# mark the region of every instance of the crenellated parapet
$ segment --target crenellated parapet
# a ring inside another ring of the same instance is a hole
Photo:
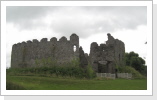
[[[67,42],[67,38],[63,36],[64,37],[62,37],[58,40],[61,42]]]
[[[67,38],[63,36],[57,42],[57,38],[56,37],[52,37],[49,42],[47,38],[42,38],[39,42],[37,39],[29,40],[25,42],[14,44],[12,47],[11,68],[12,67],[34,67],[36,66],[36,62],[38,61],[42,62],[42,60],[46,60],[55,61],[53,60],[57,61],[58,64],[63,64],[64,62],[68,62],[75,57],[79,57],[79,50],[78,52],[79,44],[79,38],[76,34],[72,34],[70,37],[70,40],[67,40]],[[73,49],[75,45],[77,47],[77,51],[75,53]],[[44,66],[41,64],[37,66]]]

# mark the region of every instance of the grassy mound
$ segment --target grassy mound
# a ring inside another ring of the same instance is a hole
[[[132,67],[128,66],[125,67],[121,68],[123,67],[119,67],[118,71],[121,73],[132,73],[134,79],[135,78],[145,78],[143,75]]]

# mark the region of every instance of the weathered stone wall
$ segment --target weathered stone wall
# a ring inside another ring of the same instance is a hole
[[[83,49],[82,48],[81,46],[79,49],[79,55],[80,67],[85,68],[86,68],[88,64],[88,60],[85,54],[84,53]]]
[[[96,73],[97,77],[107,78],[114,79],[116,78],[116,76],[116,74],[106,73]],[[117,73],[118,77],[117,78],[121,78],[131,79],[132,78],[132,74],[130,73]]]
[[[80,62],[80,67],[84,68],[90,63],[95,71],[99,73],[115,73],[115,70],[117,66],[125,66],[124,59],[125,50],[125,46],[123,42],[117,39],[115,39],[109,34],[107,34],[108,38],[108,39],[105,44],[100,44],[100,46],[95,42],[91,43],[90,51],[89,55],[85,53],[84,52],[82,47],[79,47],[79,38],[76,34],[72,34],[70,37],[70,41],[69,39],[68,41],[66,37],[63,37],[58,40],[54,37],[49,40],[51,41],[47,41],[47,38],[44,38],[39,41],[35,39],[33,41],[29,41],[16,44],[14,44],[12,48],[11,63],[11,67],[39,67],[47,65],[58,64],[65,64],[71,62],[71,60],[76,59],[78,58]],[[76,47],[76,51],[74,51],[74,47]]]
[[[43,66],[43,64],[50,63],[54,62],[58,64],[62,64],[70,62],[73,58],[78,58],[79,56],[79,38],[76,34],[72,34],[70,37],[70,38],[69,42],[66,37],[63,37],[59,39],[59,41],[56,40],[58,39],[54,37],[49,40],[51,41],[47,41],[47,38],[42,38],[40,42],[38,40],[34,39],[33,41],[29,41],[16,44],[13,45],[12,49],[11,66],[12,67],[30,67]],[[76,51],[73,50],[74,46],[76,46]]]
[[[92,43],[90,49],[90,55],[89,55],[91,66],[92,64],[93,68],[96,72],[105,73],[115,73],[116,66],[125,66],[124,59],[125,50],[125,46],[123,42],[117,39],[114,39],[110,34],[106,34],[108,35],[108,41],[107,39],[106,44],[100,44],[100,46],[95,42]]]

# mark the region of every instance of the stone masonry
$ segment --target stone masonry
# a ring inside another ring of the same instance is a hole
[[[121,67],[125,66],[125,60],[124,62],[125,52],[125,46],[123,42],[117,39],[115,39],[111,36],[112,35],[108,33],[107,35],[108,37],[108,41],[107,39],[106,44],[100,44],[100,46],[95,42],[91,43],[90,52],[89,56],[91,65],[92,65],[94,70],[99,73],[115,73],[116,67],[121,66]]]
[[[52,62],[54,62],[58,64],[65,64],[70,62],[74,59],[79,58],[80,63],[80,67],[84,68],[90,63],[95,71],[95,72],[102,73],[102,72],[109,73],[115,73],[116,66],[125,66],[124,59],[125,50],[125,46],[123,42],[117,39],[114,39],[110,34],[106,34],[108,35],[108,39],[106,42],[106,44],[100,44],[100,46],[95,42],[91,43],[90,52],[89,57],[87,53],[84,53],[83,48],[81,47],[79,47],[79,38],[76,34],[72,34],[70,37],[70,40],[66,40],[68,39],[65,37],[60,38],[58,42],[57,40],[58,39],[54,37],[49,40],[51,41],[47,41],[47,38],[43,38],[40,42],[38,40],[34,39],[33,41],[29,41],[20,43],[14,44],[12,48],[11,63],[11,67],[15,68],[16,67],[40,67],[44,65],[41,63],[45,63],[52,64]],[[74,51],[74,47],[76,47],[76,51]],[[49,62],[44,62],[45,60]]]
[[[14,44],[12,48],[11,63],[11,67],[36,67],[37,65],[37,63],[42,62],[44,63],[45,59],[46,60],[50,62],[54,62],[54,61],[59,64],[63,64],[67,63],[73,59],[79,56],[79,38],[76,34],[72,34],[70,37],[70,38],[69,42],[66,37],[63,37],[59,39],[59,41],[56,40],[58,39],[54,37],[49,40],[51,41],[47,41],[47,38],[42,38],[40,42],[38,40],[34,39],[33,41],[29,41],[16,44]],[[74,46],[76,46],[76,51],[73,50]],[[38,66],[42,66],[42,64],[38,64]]]

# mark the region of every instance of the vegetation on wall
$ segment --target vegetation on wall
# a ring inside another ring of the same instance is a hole
[[[35,62],[35,66],[33,67],[29,67],[15,68],[11,68],[7,69],[7,74],[10,75],[31,75],[48,76],[54,76],[71,77],[82,78],[86,78],[90,79],[96,77],[96,74],[91,65],[89,63],[88,66],[86,68],[82,68],[80,67],[80,63],[79,58],[75,58],[70,61],[72,62],[67,62],[67,64],[58,65],[56,59],[52,60],[54,58],[44,58],[42,59],[36,59]],[[125,59],[126,67],[117,66],[116,64],[116,69],[117,69],[119,73],[132,73],[134,77],[139,77],[140,79],[143,75],[146,76],[147,74],[147,66],[145,64],[145,60],[140,57],[139,56],[137,53],[132,52],[128,53],[125,53]]]
[[[41,60],[36,60],[36,65],[39,66],[42,62],[42,66],[40,67],[34,67],[18,68],[11,68],[7,69],[7,75],[24,75],[28,76],[32,75],[47,76],[55,76],[60,77],[58,76],[65,77],[69,77],[82,78],[86,78],[90,79],[96,77],[96,72],[95,74],[91,66],[90,65],[86,66],[88,67],[84,69],[80,67],[79,66],[79,59],[75,59],[71,60],[72,61],[68,63],[63,65],[56,65],[56,62],[51,62],[50,59],[43,59]]]

